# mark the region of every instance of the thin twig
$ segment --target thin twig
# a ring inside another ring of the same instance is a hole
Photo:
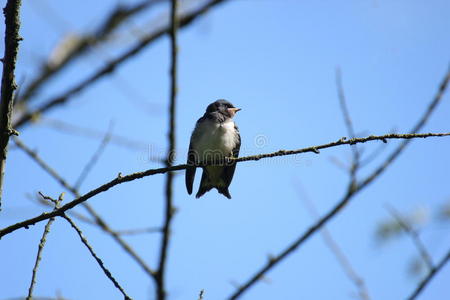
[[[176,126],[175,122],[176,118],[177,77],[177,40],[178,20],[177,16],[178,10],[178,0],[171,0],[170,21],[171,19],[170,40],[171,59],[170,74],[171,78],[170,87],[169,123],[168,143],[169,145],[166,163],[166,167],[168,168],[172,167],[175,155],[176,143]],[[166,267],[171,231],[171,223],[175,210],[173,203],[173,172],[168,172],[166,177],[165,192],[165,207],[161,245],[159,257],[159,263],[156,280],[156,297],[158,300],[162,300],[166,299],[165,281],[166,273]]]
[[[111,74],[120,65],[138,53],[147,46],[170,31],[170,25],[142,38],[137,45],[133,47],[117,58],[112,60],[105,66],[82,81],[72,88],[57,97],[47,101],[34,111],[25,113],[14,125],[17,129],[26,124],[34,118],[42,114],[55,107],[66,103],[69,99],[97,81],[99,79],[106,75]],[[212,0],[204,5],[199,9],[184,16],[180,17],[179,24],[180,28],[188,25],[208,11],[212,7],[225,1],[226,0]]]
[[[39,244],[38,246],[38,250],[36,258],[34,267],[32,271],[32,276],[30,285],[28,293],[26,300],[32,300],[34,296],[32,296],[36,280],[37,271],[41,260],[42,252],[46,242],[46,238],[48,234],[50,231],[51,224],[54,222],[55,218],[50,218],[45,226],[44,231]],[[64,196],[63,192],[59,197],[54,204],[55,209],[57,209]],[[41,194],[42,198],[47,198],[45,197]]]
[[[340,68],[336,68],[336,83],[339,101],[345,124],[350,138],[355,138],[356,136],[346,101],[342,80],[342,77]],[[360,153],[356,144],[355,146],[351,147],[353,155],[353,161],[350,170],[351,181],[356,181],[356,172],[359,167],[360,157]]]
[[[127,253],[138,263],[147,274],[153,278],[156,276],[155,273],[146,263],[134,250],[127,242],[121,238],[120,234],[112,230],[103,218],[87,203],[80,204],[85,208],[95,221],[93,222],[97,225],[103,230],[109,234],[124,250]],[[52,168],[46,163],[33,151],[29,148],[17,138],[13,139],[19,148],[23,150],[40,166],[48,173],[62,186],[70,192],[71,192],[74,197],[79,198],[81,197],[78,191],[74,188]]]
[[[182,170],[186,169],[189,166],[186,164],[182,164],[169,167],[145,170],[147,171],[133,173],[125,176],[119,173],[116,178],[96,188],[66,204],[56,211],[44,213],[40,215],[9,226],[0,230],[0,238],[21,228],[27,228],[36,223],[59,215],[72,208],[101,193],[106,191],[115,186],[120,184],[153,175]],[[433,137],[441,137],[450,136],[450,133],[427,133],[423,134],[391,134],[379,136],[371,136],[364,138],[357,138],[348,140],[343,137],[337,141],[321,145],[294,150],[280,150],[276,152],[236,158],[231,158],[228,160],[237,162],[250,161],[257,161],[264,158],[276,157],[310,152],[315,153],[320,153],[318,149],[330,148],[343,145],[352,145],[358,143],[362,143],[379,140],[384,141],[391,139],[409,139]],[[204,166],[209,164],[203,163],[197,166]],[[362,184],[366,185],[367,178]]]
[[[88,249],[90,253],[94,258],[107,277],[111,280],[116,288],[120,290],[120,291],[123,295],[125,299],[126,300],[131,300],[132,298],[127,295],[127,294],[117,281],[112,275],[110,271],[106,268],[103,262],[97,255],[92,248],[80,229],[77,226],[70,217],[65,214],[62,214],[61,217],[62,217],[69,222],[73,229],[76,231],[82,242]]]
[[[101,142],[96,151],[92,156],[88,162],[84,167],[74,185],[74,189],[79,189],[81,185],[87,177],[87,176],[93,167],[99,159],[106,147],[111,139],[113,126],[113,123],[111,122],[108,129]]]
[[[413,243],[420,255],[423,261],[427,267],[429,271],[433,269],[433,263],[430,255],[427,250],[418,233],[401,215],[393,206],[387,204],[387,209],[395,220],[405,232],[411,239]]]
[[[278,255],[273,257],[242,285],[228,299],[233,300],[238,298],[244,293],[270,270],[295,250],[346,206],[354,196],[366,187],[382,174],[387,168],[400,154],[406,147],[411,139],[407,139],[396,148],[391,154],[374,172],[358,183],[354,182],[351,182],[348,187],[345,195],[334,207],[297,239],[289,245]],[[436,107],[441,100],[450,79],[450,71],[449,69],[441,83],[437,93],[425,112],[413,128],[412,133],[405,135],[408,136],[412,136],[423,127]],[[358,138],[354,138],[353,141],[361,139]],[[390,134],[389,136],[396,135],[394,134]]]
[[[444,257],[443,257],[441,261],[439,261],[437,265],[430,270],[427,276],[423,279],[412,293],[407,299],[409,300],[413,300],[417,298],[423,290],[433,278],[446,264],[450,259],[450,249]]]
[[[353,267],[350,261],[334,239],[327,227],[324,226],[320,231],[322,235],[324,241],[330,250],[335,256],[338,262],[341,266],[347,276],[355,285],[358,291],[360,299],[369,300],[370,298],[367,287],[364,280],[357,273]],[[318,212],[313,202],[306,194],[303,190],[301,185],[298,182],[296,185],[298,189],[302,192],[303,196],[299,198],[303,200],[306,207],[314,219],[319,219],[320,217]]]
[[[19,36],[20,22],[20,18],[19,13],[21,4],[21,0],[8,0],[8,1],[3,11],[5,18],[4,56],[1,61],[3,62],[3,69],[1,86],[0,105],[0,212],[3,186],[3,181],[5,170],[7,154],[7,148],[10,136],[17,133],[11,126],[12,115],[13,111],[14,92],[17,88],[15,81],[15,68],[19,46],[19,42],[22,38]]]

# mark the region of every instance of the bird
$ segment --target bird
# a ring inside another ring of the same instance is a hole
[[[231,200],[231,195],[228,189],[231,183],[236,167],[236,162],[227,162],[225,158],[238,158],[241,142],[239,130],[233,119],[236,113],[242,109],[236,107],[228,101],[223,99],[220,99],[208,105],[204,114],[197,122],[191,136],[187,160],[187,166],[185,176],[185,181],[188,194],[192,195],[193,185],[196,171],[196,167],[199,163],[222,162],[217,165],[210,165],[202,167],[203,171],[199,188],[195,198],[199,198],[215,187],[219,193]]]

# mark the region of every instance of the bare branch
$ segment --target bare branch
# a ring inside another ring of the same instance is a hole
[[[14,125],[17,129],[21,127],[37,116],[38,116],[57,106],[64,104],[73,96],[77,94],[104,76],[113,72],[120,65],[141,51],[145,47],[170,31],[170,27],[166,27],[157,31],[142,38],[137,45],[133,47],[117,58],[112,60],[105,66],[101,68],[96,72],[75,86],[59,96],[46,102],[34,111],[25,113]],[[212,7],[225,1],[226,0],[212,0],[199,9],[186,15],[181,17],[179,21],[179,26],[180,28],[191,24],[196,19],[201,16]]]
[[[45,213],[27,220],[9,226],[0,230],[0,238],[21,228],[26,228],[37,223],[55,216],[58,216],[70,209],[103,192],[104,192],[117,185],[127,182],[153,175],[182,170],[186,169],[188,165],[182,164],[169,167],[152,169],[123,176],[119,173],[116,178],[98,187],[66,204],[56,211]],[[441,137],[450,136],[450,133],[427,133],[423,134],[391,134],[380,136],[371,136],[364,138],[357,138],[348,140],[343,137],[337,141],[326,144],[294,150],[281,150],[271,153],[228,159],[231,161],[241,162],[246,161],[257,161],[263,158],[277,157],[282,156],[291,155],[310,152],[315,153],[319,153],[319,149],[331,148],[342,145],[352,145],[358,143],[363,143],[377,140],[386,141],[389,139],[409,139],[433,137]],[[209,164],[200,164],[197,166],[204,166]]]
[[[431,114],[437,106],[441,100],[447,88],[448,84],[450,80],[450,68],[447,72],[440,85],[437,93],[425,112],[410,132],[410,134],[414,134],[421,130],[422,128],[428,120]],[[389,155],[385,162],[380,165],[371,175],[367,176],[365,180],[359,184],[363,187],[369,184],[383,172],[402,152],[406,147],[409,144],[410,140],[406,139]]]
[[[126,300],[131,300],[131,299],[117,281],[112,275],[110,271],[106,268],[103,262],[97,255],[94,251],[92,247],[84,236],[82,232],[73,221],[72,219],[65,214],[62,214],[61,217],[68,221],[72,228],[76,231],[82,242],[88,249],[90,253],[94,258],[107,277],[111,280],[116,288],[120,290],[120,291],[123,295],[125,299]]]
[[[130,245],[122,239],[119,233],[112,230],[109,226],[91,206],[87,203],[83,203],[81,204],[94,219],[94,224],[98,225],[101,229],[108,233],[124,250],[127,253],[140,265],[147,274],[153,278],[155,277],[155,273],[136,252],[132,249]],[[74,188],[52,168],[39,157],[35,152],[30,149],[17,138],[13,139],[19,148],[23,150],[40,166],[56,180],[59,184],[72,193],[73,196],[79,198],[81,197],[77,189]]]
[[[336,68],[336,83],[341,110],[343,115],[348,134],[350,138],[355,138],[356,136],[355,132],[347,105],[343,86],[342,81],[342,77],[340,68]],[[360,154],[356,144],[355,146],[351,147],[353,155],[353,161],[351,166],[350,171],[351,180],[356,180],[355,176],[359,166],[360,158]]]
[[[109,128],[103,138],[98,148],[84,167],[74,185],[74,189],[78,190],[83,182],[87,177],[89,173],[92,169],[93,167],[99,159],[104,150],[111,139],[112,133],[113,123],[110,123]]]
[[[423,261],[429,270],[433,270],[433,263],[431,257],[428,252],[425,246],[419,236],[416,230],[413,229],[411,225],[409,225],[395,208],[389,205],[387,207],[389,211],[392,216],[400,226],[411,239],[420,255]]]
[[[51,224],[52,224],[55,218],[50,218],[47,223],[44,229],[44,231],[39,244],[38,247],[37,257],[36,258],[34,267],[32,273],[32,277],[28,293],[26,300],[32,300],[33,298],[32,293],[33,295],[33,290],[36,282],[36,278],[37,272],[41,258],[42,252],[46,242],[46,238],[48,234],[50,231]],[[60,203],[63,199],[64,195],[63,192],[55,202],[55,208],[56,210],[59,206]],[[40,196],[44,197],[42,194]]]
[[[355,181],[351,181],[349,185],[346,193],[342,199],[325,215],[312,226],[302,234],[299,238],[289,245],[277,256],[273,257],[234,293],[233,293],[229,299],[236,299],[239,297],[251,287],[271,269],[295,250],[346,206],[355,195],[366,187],[383,173],[392,162],[396,159],[409,143],[410,139],[405,139],[392,153],[374,172],[358,183]],[[440,86],[436,95],[421,118],[414,127],[410,134],[400,136],[415,136],[417,131],[421,129],[441,100],[450,79],[450,69],[446,74]],[[308,152],[317,152],[318,146],[314,149],[310,149]],[[359,138],[354,138],[353,141],[360,140]],[[387,136],[394,136],[397,134],[390,134]],[[380,139],[384,141],[386,139]]]
[[[3,11],[5,18],[5,36],[4,40],[5,46],[3,60],[2,58],[3,68],[0,101],[1,99],[0,108],[0,211],[1,209],[1,201],[2,197],[3,181],[5,170],[7,154],[7,148],[10,136],[14,134],[18,134],[11,126],[12,112],[13,114],[14,91],[16,90],[17,86],[15,82],[15,68],[19,46],[19,42],[22,38],[19,36],[20,22],[19,12],[21,4],[21,0],[8,0],[8,1]]]
[[[177,82],[177,40],[178,20],[177,16],[178,10],[178,0],[171,0],[171,17],[170,42],[171,56],[170,77],[171,75],[170,92],[169,119],[169,127],[168,140],[169,146],[166,163],[166,167],[168,168],[172,167],[176,148],[176,126],[175,128],[176,112]],[[159,257],[159,263],[156,280],[157,284],[156,291],[156,297],[158,300],[162,300],[166,299],[165,280],[166,270],[165,268],[167,260],[172,218],[175,212],[175,209],[173,205],[173,172],[168,172],[166,177],[165,196],[165,205],[164,222],[162,234],[162,239]]]
[[[423,279],[412,293],[407,299],[409,300],[413,300],[417,298],[423,290],[433,278],[446,264],[450,259],[450,249],[447,253],[437,265],[431,269],[427,276]]]
[[[344,272],[347,276],[355,285],[358,291],[360,299],[368,300],[370,299],[367,287],[362,277],[357,274],[350,261],[334,239],[327,227],[324,226],[320,232],[326,245],[335,256],[338,262],[341,266]],[[303,190],[303,196],[299,198],[301,198],[313,218],[318,219],[320,218],[319,214],[312,200],[308,197]],[[302,189],[301,185],[297,183],[297,189]]]
[[[133,5],[124,6],[122,5],[117,6],[113,11],[108,14],[98,28],[91,33],[84,36],[79,39],[74,47],[70,48],[68,52],[64,54],[64,58],[56,63],[51,61],[45,62],[40,68],[40,74],[28,85],[21,98],[18,99],[17,104],[28,102],[30,98],[34,96],[37,91],[50,79],[56,75],[73,61],[82,55],[93,46],[106,40],[114,30],[118,28],[123,22],[152,5],[162,1],[160,0],[145,0],[141,2]]]

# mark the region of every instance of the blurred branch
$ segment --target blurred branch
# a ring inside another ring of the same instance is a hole
[[[66,122],[61,120],[55,119],[51,119],[46,117],[38,124],[44,125],[59,131],[66,133],[85,137],[97,139],[104,137],[104,132],[91,128],[84,127]],[[125,136],[115,135],[117,134],[111,134],[110,143],[127,148],[132,150],[136,150],[141,151],[150,147],[156,150],[156,146],[145,142],[131,139]],[[160,162],[163,160],[150,157],[149,159],[156,162]]]
[[[50,218],[47,223],[44,229],[44,231],[39,243],[37,255],[34,267],[32,271],[32,277],[28,293],[26,300],[32,300],[33,298],[32,293],[33,295],[33,290],[36,282],[36,278],[37,272],[41,258],[42,252],[46,242],[46,238],[48,234],[50,231],[51,224],[54,222],[55,218]],[[64,192],[59,196],[58,200],[56,200],[54,204],[54,208],[57,209],[64,196]],[[40,194],[43,198],[47,198],[44,195]]]
[[[339,101],[344,120],[347,130],[348,134],[350,138],[355,138],[356,136],[355,132],[350,115],[348,109],[342,81],[342,77],[340,68],[336,68],[336,83]],[[356,171],[358,170],[360,161],[360,153],[356,144],[352,147],[351,147],[353,155],[353,159],[352,164],[350,170],[350,176],[352,181],[356,181]]]
[[[90,76],[59,96],[47,101],[34,111],[24,113],[14,125],[18,129],[33,119],[55,107],[65,103],[73,96],[77,94],[104,76],[113,72],[120,65],[138,53],[147,46],[170,31],[170,25],[161,29],[144,37],[133,47],[120,56],[113,60]],[[225,1],[226,0],[212,0],[195,11],[180,17],[179,22],[179,26],[180,28],[188,25],[208,11],[212,7]]]
[[[393,161],[399,156],[409,143],[410,139],[405,139],[375,171],[359,182],[351,181],[343,198],[327,213],[313,225],[302,234],[299,238],[289,245],[278,255],[273,257],[231,295],[229,299],[231,300],[239,298],[244,293],[257,282],[270,270],[295,250],[301,245],[346,206],[355,195],[366,187],[382,174]],[[425,112],[407,136],[415,136],[417,131],[421,129],[441,100],[450,80],[450,70],[448,70],[440,85],[437,93],[427,108]],[[361,139],[358,138],[354,138],[353,141]],[[397,134],[390,134],[390,136],[394,136]]]
[[[321,230],[321,234],[325,243],[336,258],[338,262],[341,266],[344,272],[347,276],[355,285],[358,291],[359,297],[360,299],[369,300],[370,298],[367,287],[362,277],[358,275],[348,258],[342,250],[334,239],[329,230],[324,226]],[[308,197],[303,190],[303,196],[299,198],[302,199],[305,206],[308,210],[311,216],[316,219],[320,218],[319,214],[312,200]],[[298,182],[296,185],[299,190],[303,188]]]
[[[440,101],[441,101],[450,80],[450,68],[445,75],[440,85],[437,93],[425,112],[410,132],[410,134],[414,134],[421,130],[422,128],[428,120],[430,116],[437,106]],[[385,170],[402,152],[409,143],[411,139],[405,139],[391,154],[371,175],[367,176],[365,180],[359,184],[363,187],[369,184]]]
[[[162,229],[158,227],[150,227],[146,228],[129,229],[121,230],[116,230],[115,232],[120,235],[122,236],[127,235],[136,235],[146,233],[157,233],[162,232]]]
[[[204,298],[203,299],[204,294],[204,290],[203,289],[199,292],[199,296],[198,300],[203,300]]]
[[[19,42],[22,38],[19,36],[20,22],[20,18],[19,13],[21,4],[21,0],[8,0],[6,5],[3,10],[5,21],[4,55],[1,60],[3,63],[3,68],[0,99],[1,100],[0,107],[0,211],[1,209],[1,204],[3,185],[3,181],[5,170],[7,154],[7,148],[10,136],[19,134],[11,127],[11,121],[13,112],[14,92],[17,88],[15,81],[15,68],[19,46]]]
[[[121,230],[114,230],[114,233],[121,236],[129,236],[150,233],[158,233],[162,231],[162,229],[158,227],[148,227],[144,228],[125,229]],[[95,221],[84,215],[72,210],[68,212],[69,215],[74,217],[79,220],[90,225],[97,226],[99,226],[98,222]],[[50,202],[40,197],[39,196],[37,200],[39,204],[41,204],[45,206],[52,206]],[[100,229],[102,229],[101,227],[100,225]]]
[[[134,173],[124,176],[120,173],[112,180],[100,186],[64,205],[56,211],[44,213],[40,215],[9,226],[0,230],[0,238],[5,235],[21,228],[27,228],[31,225],[61,214],[70,209],[101,193],[106,191],[115,186],[120,184],[149,176],[186,169],[188,165],[182,164],[163,168],[151,169],[141,172]],[[294,150],[280,150],[276,152],[236,158],[229,158],[226,160],[239,162],[248,161],[257,161],[263,158],[277,157],[282,156],[311,152],[318,154],[320,149],[330,148],[342,145],[352,145],[358,143],[363,143],[377,140],[386,141],[389,139],[406,139],[408,140],[417,138],[438,137],[450,136],[450,133],[427,133],[423,134],[391,134],[380,136],[371,136],[364,138],[357,138],[348,140],[343,138],[337,141],[326,144],[315,146]],[[314,226],[310,229],[313,232],[322,226],[322,223],[324,223],[335,214],[334,209],[339,210],[346,202],[344,197],[343,203],[338,205],[318,223],[318,227]],[[352,195],[377,177],[372,175],[367,178],[373,178],[369,181],[366,179],[356,187],[350,189]],[[198,164],[199,167],[208,165],[208,163]],[[381,172],[377,171],[379,176]]]
[[[171,19],[170,38],[171,61],[170,72],[170,94],[169,117],[169,123],[168,142],[169,146],[167,155],[166,166],[168,168],[172,167],[175,155],[176,145],[176,126],[175,122],[176,118],[177,77],[177,39],[178,21],[177,17],[178,9],[178,0],[171,0],[170,21]],[[156,280],[157,285],[156,290],[156,299],[161,300],[166,299],[165,281],[167,257],[171,231],[171,222],[176,209],[173,205],[173,172],[167,172],[165,191],[165,207],[163,231],[160,252],[159,263]]]
[[[112,131],[113,127],[113,123],[110,123],[109,128],[103,138],[98,148],[84,167],[74,185],[74,189],[78,190],[83,182],[87,177],[87,176],[93,167],[99,159],[105,149],[107,145],[111,139]]]
[[[444,257],[443,257],[441,261],[439,261],[437,265],[430,270],[428,274],[419,284],[413,292],[407,299],[410,300],[416,299],[420,294],[423,290],[433,278],[445,265],[450,259],[450,249]]]
[[[97,255],[94,251],[92,247],[84,236],[82,232],[73,221],[72,219],[65,214],[62,214],[61,217],[68,221],[72,228],[76,231],[82,242],[88,249],[90,253],[94,258],[107,277],[111,280],[116,288],[120,290],[120,291],[123,295],[125,299],[126,300],[131,300],[131,299],[120,285],[112,275],[110,271],[106,268],[103,262]]]
[[[427,267],[429,271],[433,269],[433,263],[431,257],[428,252],[425,246],[421,240],[416,230],[414,230],[412,226],[406,221],[394,207],[388,205],[387,208],[392,216],[401,227],[404,231],[411,239],[419,253],[423,261]]]
[[[154,277],[155,273],[136,252],[132,249],[130,245],[123,240],[120,236],[120,234],[112,230],[109,226],[91,206],[87,203],[82,203],[82,205],[94,219],[94,223],[100,227],[104,231],[110,235],[124,250],[127,253],[140,265],[149,276]],[[52,168],[46,163],[33,151],[29,148],[16,137],[14,140],[17,146],[24,151],[42,168],[51,176],[62,186],[70,192],[71,192],[74,197],[79,198],[81,197],[78,190],[73,187]]]
[[[73,61],[77,58],[86,53],[89,48],[106,40],[114,30],[118,28],[124,21],[154,4],[163,1],[161,0],[144,0],[137,4],[125,6],[123,5],[119,5],[111,12],[107,15],[99,27],[92,34],[76,37],[72,36],[70,40],[66,40],[60,47],[67,46],[62,49],[56,49],[58,53],[58,59],[52,59],[44,63],[40,68],[40,72],[32,82],[28,85],[21,98],[17,100],[17,104],[22,104],[29,101],[40,88],[50,79],[56,75]],[[68,47],[67,43],[71,43],[70,47]]]

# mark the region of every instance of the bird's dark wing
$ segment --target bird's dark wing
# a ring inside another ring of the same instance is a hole
[[[192,148],[192,143],[191,141],[189,148],[187,160],[187,166],[185,174],[185,180],[187,191],[189,195],[192,194],[193,187],[193,183],[195,178],[196,169],[195,164],[195,154]]]
[[[236,162],[233,163],[228,165],[224,167],[224,170],[222,174],[222,178],[225,183],[226,189],[229,186],[232,180],[236,167]],[[235,129],[237,133],[238,139],[238,140],[235,147],[232,151],[233,158],[237,158],[239,155],[239,153],[241,145],[241,139],[238,128],[235,124]]]
[[[196,169],[195,164],[199,162],[198,153],[194,150],[193,146],[193,142],[197,137],[197,132],[198,124],[204,120],[206,118],[202,117],[197,121],[196,126],[192,134],[188,152],[187,163],[188,167],[186,168],[185,177],[185,182],[187,190],[189,195],[192,194],[193,187],[193,183],[195,178]]]

